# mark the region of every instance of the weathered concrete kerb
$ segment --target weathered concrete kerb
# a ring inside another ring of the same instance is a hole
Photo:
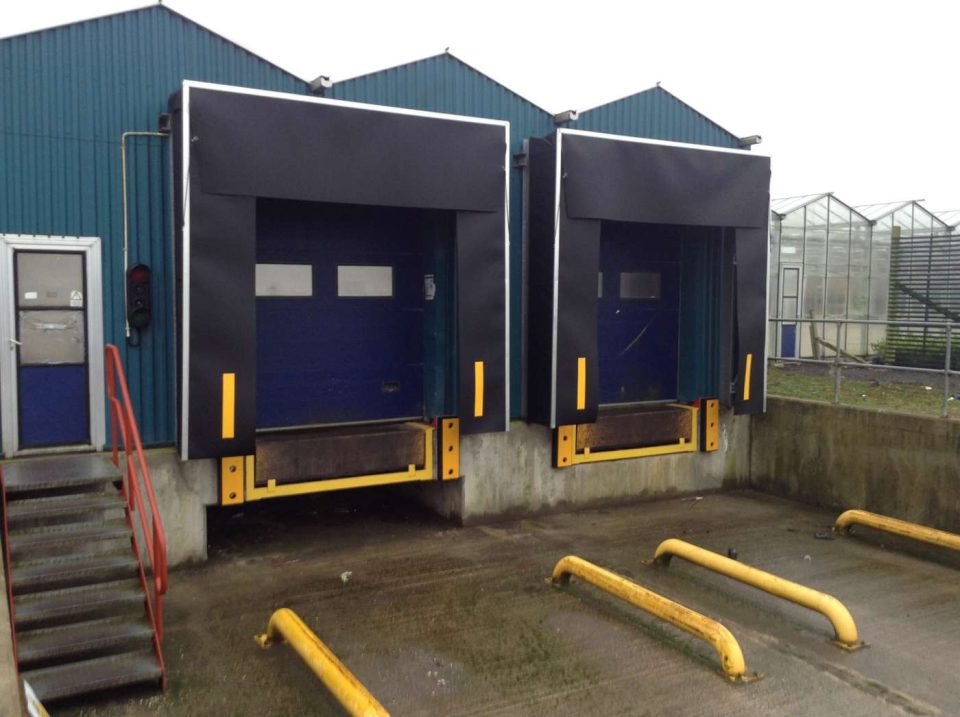
[[[753,488],[793,497],[821,506],[840,509],[859,508],[955,532],[960,531],[960,421],[781,398],[770,398],[766,415],[754,417],[751,428],[750,474]]]

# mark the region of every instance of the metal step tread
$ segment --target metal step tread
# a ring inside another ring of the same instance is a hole
[[[120,480],[122,474],[107,456],[94,454],[83,454],[79,455],[46,457],[20,460],[5,464],[3,472],[4,484],[8,493],[58,488],[102,482],[110,482]]]
[[[142,604],[145,598],[142,586],[138,580],[122,580],[26,594],[17,597],[14,602],[14,612],[17,628],[46,620],[53,620],[83,615],[91,615],[99,611],[116,611],[126,607]]]
[[[122,493],[113,490],[90,494],[82,494],[66,495],[10,501],[7,506],[9,521],[14,522],[20,520],[53,517],[89,511],[113,509],[122,509],[125,504]]]
[[[129,525],[123,519],[109,520],[96,519],[91,521],[14,529],[9,532],[9,545],[12,552],[25,548],[67,542],[83,542],[93,540],[108,540],[129,537],[131,533]]]
[[[125,653],[62,665],[21,672],[21,676],[31,685],[39,700],[46,701],[85,694],[107,689],[142,683],[159,682],[162,676],[160,666],[153,652],[140,651]]]
[[[101,583],[125,577],[134,577],[138,571],[138,563],[131,551],[127,554],[74,555],[62,558],[54,558],[30,561],[15,562],[11,571],[14,595],[24,592],[36,592],[44,586],[70,587],[71,583],[75,585]]]
[[[69,657],[120,646],[131,646],[153,638],[153,630],[145,616],[116,617],[80,622],[54,627],[17,631],[17,656],[21,665],[28,663],[62,657],[64,661]]]

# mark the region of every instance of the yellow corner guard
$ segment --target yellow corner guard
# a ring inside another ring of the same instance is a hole
[[[274,612],[269,621],[266,634],[258,635],[254,638],[262,648],[266,648],[279,637],[287,641],[332,693],[349,714],[358,717],[390,716],[383,706],[377,701],[345,666],[303,622],[296,613],[287,608],[281,608]]]
[[[846,649],[857,649],[864,645],[859,641],[857,628],[849,611],[839,600],[829,595],[790,581],[678,539],[669,539],[662,542],[656,550],[653,562],[666,565],[674,555],[707,569],[820,613],[830,621],[835,631],[835,644]]]
[[[718,653],[724,674],[731,680],[745,680],[747,671],[740,646],[729,630],[718,622],[602,568],[575,556],[567,556],[560,560],[555,567],[552,576],[553,585],[560,586],[568,584],[571,576],[575,576],[703,640],[714,647]]]
[[[898,519],[876,514],[861,510],[848,510],[840,515],[835,522],[834,530],[838,532],[849,530],[852,525],[857,524],[894,534],[911,539],[954,550],[960,550],[960,535],[923,526]]]

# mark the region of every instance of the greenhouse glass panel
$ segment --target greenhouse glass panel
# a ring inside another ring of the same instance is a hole
[[[871,241],[871,234],[869,226],[861,223],[854,223],[851,228],[850,241],[850,259],[851,273],[854,273],[854,268],[859,268],[863,269],[866,275],[870,265]]]
[[[824,315],[824,266],[807,265],[803,282],[802,313],[804,318],[822,319]]]
[[[846,318],[847,278],[845,273],[842,275],[832,275],[828,276],[826,284],[826,305],[825,314],[827,318],[841,319]]]
[[[901,235],[908,236],[913,233],[913,214],[911,208],[909,206],[895,212],[892,217],[892,222],[894,226],[899,226],[901,229]]]

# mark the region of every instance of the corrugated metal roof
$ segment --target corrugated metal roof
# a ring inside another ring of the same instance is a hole
[[[733,148],[739,147],[739,138],[660,86],[656,87],[580,112],[579,119],[568,126],[578,129],[655,139]]]
[[[154,319],[139,347],[126,347],[124,340],[120,134],[129,130],[154,130],[170,94],[178,90],[184,78],[306,94],[306,83],[164,6],[154,6],[0,40],[0,75],[3,79],[0,116],[0,233],[100,236],[103,243],[105,339],[120,346],[144,440],[148,444],[170,443],[175,437],[175,343],[168,149],[161,138],[133,139],[128,146],[129,170],[131,262],[141,261],[153,267]]]
[[[929,210],[916,200],[907,200],[909,201],[893,202],[860,206],[855,208],[873,221],[877,221],[907,207],[911,207],[913,216],[920,214],[927,218],[937,231],[945,229],[950,226],[934,213]]]
[[[915,203],[915,200],[907,200],[905,201],[899,201],[855,206],[858,211],[872,221],[878,220],[905,207]]]
[[[782,217],[809,204],[830,195],[830,193],[821,193],[819,194],[799,195],[799,196],[775,199],[771,200],[771,210],[775,213]]]
[[[823,198],[830,197],[831,205],[835,203],[840,205],[849,210],[855,215],[859,217],[866,223],[870,223],[871,220],[851,205],[841,200],[835,196],[830,192],[825,193],[805,195],[800,196],[776,199],[772,200],[771,205],[771,211],[783,218],[787,215]]]
[[[955,228],[960,225],[960,209],[953,210],[935,211],[932,213],[951,228]]]
[[[491,83],[523,104],[531,106],[546,115],[552,116],[550,112],[493,78],[487,75],[448,50],[448,51],[391,67],[336,81],[332,88],[326,95],[335,97],[336,87],[341,86],[353,87],[369,78],[373,78],[387,73],[417,71],[428,71],[431,64],[435,70],[438,66],[454,67],[458,66],[471,72],[486,83]]]
[[[7,36],[0,35],[0,41],[16,38],[57,29],[61,27],[76,26],[98,21],[131,13],[135,13],[155,8],[162,8],[169,13],[201,28],[211,35],[229,43],[239,49],[284,73],[295,76],[295,74],[258,54],[251,51],[242,45],[198,23],[191,18],[167,6],[162,4],[162,0],[158,0],[158,2],[115,13],[99,16],[84,18],[74,22],[62,23],[56,25]],[[301,82],[307,82],[298,77]]]

